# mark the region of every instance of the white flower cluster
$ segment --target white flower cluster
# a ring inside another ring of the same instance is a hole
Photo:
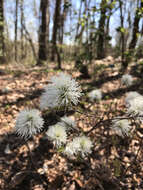
[[[46,109],[50,108],[54,111],[53,109],[67,108],[67,107],[72,105],[72,104],[76,105],[78,103],[79,99],[82,94],[81,89],[77,82],[68,75],[63,74],[62,72],[58,77],[52,77],[51,82],[45,89],[45,91],[41,97],[40,101],[40,105],[41,109]],[[64,153],[68,155],[75,155],[80,154],[84,157],[86,155],[91,152],[92,143],[90,139],[87,137],[83,136],[74,138],[72,142],[69,142],[68,136],[69,132],[69,130],[74,129],[76,130],[76,125],[75,121],[70,118],[66,116],[62,117],[60,120],[57,124],[50,126],[46,133],[47,137],[52,141],[57,148],[64,147],[65,147]],[[26,109],[22,111],[21,111],[18,116],[16,121],[15,130],[17,134],[26,139],[40,132],[43,127],[44,122],[40,115],[40,113],[38,110],[34,109],[30,110]]]
[[[132,91],[128,93],[125,99],[125,102],[127,106],[129,106],[133,99],[138,98],[136,97],[141,97],[141,96],[138,92],[134,91]]]
[[[127,95],[125,99],[125,101],[127,109],[127,113],[129,116],[133,116],[140,120],[141,121],[143,121],[143,96],[139,94],[139,93],[135,91],[130,91],[132,92],[127,93]],[[129,136],[130,132],[132,128],[129,124],[129,121],[127,119],[121,118],[117,118],[112,121],[112,128],[118,135],[123,137],[125,136]]]
[[[38,110],[34,109],[30,110],[26,109],[22,111],[21,111],[18,116],[16,121],[15,130],[17,134],[26,139],[29,137],[30,137],[36,134],[41,131],[41,130],[43,127],[44,122],[40,115],[40,112]]]
[[[124,85],[128,87],[132,85],[133,81],[133,79],[131,75],[127,74],[126,74],[122,76],[121,81],[122,85]]]
[[[91,102],[92,100],[92,103],[95,99],[96,100],[98,101],[102,99],[102,93],[100,89],[95,89],[97,90],[92,90],[88,95],[88,96]]]
[[[129,124],[128,120],[126,119],[118,118],[120,119],[116,118],[118,119],[114,119],[112,122],[112,128],[118,135],[122,137],[127,136],[129,136],[131,128],[132,128]]]
[[[134,116],[143,116],[143,97],[142,96],[140,97],[141,96],[137,97],[131,100],[133,101],[130,101],[130,104],[127,111],[128,114]]]
[[[81,154],[82,157],[84,157],[88,154],[91,153],[91,149],[93,145],[91,140],[87,137],[86,136],[83,136],[79,137],[75,137],[72,141],[68,143],[65,149],[64,153],[68,155],[69,156],[78,155],[76,154]]]
[[[75,128],[76,128],[76,124],[74,120],[69,117],[64,116],[64,117],[61,118],[61,122],[63,126],[67,128],[67,130],[70,129],[68,130]]]
[[[71,104],[77,105],[77,104],[79,101],[80,96],[82,95],[80,86],[78,84],[75,80],[71,78],[72,77],[63,73],[62,73],[57,76],[52,77],[50,85],[49,83],[45,89],[45,91],[41,97],[40,102],[40,108],[43,109],[58,109],[67,107],[73,105]]]
[[[137,116],[135,117],[141,121],[143,121],[143,96],[141,95],[137,92],[129,92],[126,97],[125,100],[126,105],[127,109],[127,114],[133,116]]]
[[[50,126],[47,132],[48,133],[46,133],[50,140],[52,140],[54,144],[58,147],[62,146],[61,145],[66,143],[67,137],[66,128],[64,126],[60,125],[60,123],[55,124],[57,125]]]
[[[75,137],[71,142],[67,143],[67,145],[65,147],[64,153],[69,156],[75,156],[79,154],[81,154],[82,157],[84,157],[88,154],[91,153],[92,144],[91,140],[87,137],[86,136],[82,136],[80,137]],[[50,126],[46,134],[47,134],[48,138],[53,141],[54,145],[59,148],[60,147],[63,145],[65,145],[67,141],[67,128],[62,124],[64,123],[60,122],[55,125],[51,126]]]

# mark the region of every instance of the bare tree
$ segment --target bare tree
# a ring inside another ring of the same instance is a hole
[[[109,40],[111,39],[109,32],[110,20],[113,13],[114,12],[117,10],[115,8],[113,12],[114,5],[113,7],[114,0],[111,0],[108,6],[109,9],[107,18],[106,19],[105,34],[105,57],[107,55],[108,51]]]
[[[49,14],[49,11],[47,11],[49,6],[49,0],[41,0],[40,5],[40,21],[39,36],[39,46],[38,59],[38,63],[36,64],[41,64],[42,62],[40,61],[44,61],[47,60],[47,42],[48,42],[47,38],[49,35],[49,28],[48,28],[49,26],[47,28],[47,23],[49,24],[49,15],[46,14]],[[48,18],[48,22],[47,20]]]
[[[106,6],[107,2],[106,0],[102,0],[100,6],[100,11],[101,9],[100,14],[99,27],[99,31],[97,32],[99,32],[97,44],[97,58],[100,59],[104,58],[105,54],[104,56],[104,39],[105,41],[104,34],[105,33],[104,30],[105,23],[106,17],[106,10],[107,12]]]
[[[4,59],[4,1],[2,0],[0,0],[0,61],[2,62]]]
[[[121,25],[120,29],[121,37],[121,50],[122,64],[124,68],[125,66],[126,68],[127,64],[125,60],[125,42],[124,27],[124,23],[123,8],[123,4],[122,0],[119,0],[120,15],[120,19]]]
[[[80,5],[79,9],[78,20],[76,30],[75,41],[75,43],[78,38],[78,35],[80,26],[80,22],[82,10],[82,5],[83,1],[81,0],[80,1]]]
[[[54,21],[53,25],[52,40],[52,48],[51,57],[51,61],[54,61],[55,59],[55,54],[57,54],[58,62],[58,67],[61,68],[61,63],[60,56],[58,52],[57,43],[57,34],[59,27],[60,16],[61,4],[61,0],[56,0],[56,2],[54,14]]]
[[[25,33],[25,35],[24,35],[26,40],[28,41],[31,47],[33,55],[33,56],[37,61],[37,57],[35,47],[31,37],[27,29],[26,28],[25,23],[23,23],[23,26],[22,26]]]
[[[18,27],[17,29],[18,23],[18,6],[19,0],[16,0],[15,3],[16,3],[15,6],[15,61],[17,61],[17,37]]]
[[[20,1],[20,5],[21,19],[21,59],[25,58],[24,57],[24,50],[23,52],[24,48],[24,33],[22,32],[24,32],[23,28],[24,16],[23,2],[23,0]]]
[[[70,4],[69,5],[69,0],[64,0],[63,11],[61,14],[60,18],[59,31],[59,40],[60,44],[63,44],[64,28],[66,19]]]
[[[141,16],[140,14],[142,9],[143,9],[143,1],[142,0],[138,0],[137,3],[136,13],[135,14],[133,26],[132,39],[129,45],[129,50],[133,50],[135,48],[137,41],[137,33],[139,33],[139,23]]]

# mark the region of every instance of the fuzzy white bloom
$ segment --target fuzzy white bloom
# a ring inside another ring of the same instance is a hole
[[[22,111],[21,111],[18,116],[16,120],[15,130],[17,134],[26,139],[29,137],[30,137],[36,134],[41,131],[41,130],[43,126],[44,122],[40,115],[40,112],[38,110],[34,109],[30,110],[26,109]]]
[[[64,153],[68,156],[70,157],[71,156],[75,155],[79,152],[80,148],[80,145],[79,141],[78,144],[76,139],[74,139],[66,145]]]
[[[98,100],[98,101],[102,99],[102,94],[101,90],[97,89],[98,90],[92,90],[88,95],[88,96],[91,102],[92,101],[93,103],[94,100]]]
[[[66,129],[69,129],[77,127],[76,126],[76,124],[74,120],[69,117],[68,117],[65,116],[61,118],[61,122],[63,126],[65,126]]]
[[[46,133],[49,139],[53,141],[54,144],[58,147],[59,147],[63,144],[66,143],[67,137],[66,131],[65,127],[64,127],[58,123],[56,125],[50,126],[47,132]]]
[[[131,101],[127,111],[127,113],[133,116],[138,116],[143,116],[143,96],[139,96],[135,98]],[[141,120],[143,119],[140,117],[140,121]]]
[[[130,126],[128,120],[126,119],[116,119],[112,121],[112,129],[120,136],[124,137],[125,135],[128,136],[129,136],[130,131],[132,127]]]
[[[131,75],[127,74],[126,74],[122,76],[121,81],[122,84],[127,86],[128,87],[132,85],[133,81],[133,79]]]
[[[80,96],[82,95],[80,86],[78,84],[74,79],[72,79],[70,75],[67,75],[63,73],[60,73],[59,76],[56,76],[52,77],[50,85],[49,83],[45,89],[45,91],[41,97],[40,102],[40,108],[43,109],[48,109],[46,108],[54,109],[54,108],[58,109],[64,107],[64,108],[73,105],[71,104],[77,105],[77,104],[79,101]]]
[[[132,100],[138,97],[142,97],[141,96],[138,92],[134,91],[130,91],[132,92],[127,93],[127,95],[125,99],[125,102],[127,106],[131,104],[129,103],[133,101]]]
[[[69,142],[66,147],[65,150],[65,154],[67,154],[69,156],[74,155],[78,155],[76,154],[80,153],[82,157],[86,157],[84,156],[90,153],[91,153],[91,149],[93,145],[91,140],[87,137],[86,136],[82,136],[80,137],[75,137],[72,142]]]

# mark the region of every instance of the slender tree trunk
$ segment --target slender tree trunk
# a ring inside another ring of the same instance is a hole
[[[32,39],[29,33],[26,28],[25,24],[23,22],[23,29],[25,33],[25,38],[29,43],[31,47],[33,55],[33,56],[37,61],[37,57],[35,47],[33,43]],[[27,49],[27,48],[26,47],[26,49]]]
[[[3,0],[0,0],[0,63],[4,61],[4,5],[2,4],[4,4]]]
[[[105,56],[107,56],[108,50],[108,46],[110,38],[109,33],[109,29],[110,19],[112,15],[112,8],[110,8],[107,19],[106,18],[107,22],[106,20],[106,25],[105,38]],[[110,2],[112,5],[113,1],[113,0],[111,0]]]
[[[53,30],[52,37],[52,48],[51,57],[51,61],[54,61],[55,59],[55,55],[56,53],[57,57],[59,56],[58,52],[57,43],[57,33],[59,28],[60,14],[61,0],[56,0],[56,2],[54,16]],[[58,68],[61,68],[61,62],[59,58],[58,58],[59,62],[58,60]]]
[[[41,21],[39,32],[39,46],[38,59],[38,63],[36,64],[41,64],[42,62],[40,61],[46,61],[47,59],[47,11],[49,4],[49,0],[41,0],[40,8],[41,16],[40,23]]]
[[[137,34],[139,31],[139,22],[141,17],[140,13],[142,12],[143,6],[143,0],[138,0],[137,3],[137,8],[135,14],[133,26],[132,37],[131,41],[129,45],[129,49],[128,53],[125,57],[125,62],[124,66],[125,64],[125,69],[127,68],[128,64],[131,60],[134,54],[137,41],[138,37],[137,38]]]
[[[49,52],[50,54],[49,49],[49,42],[50,30],[49,25],[50,27],[50,16],[49,3],[51,1],[48,0],[47,12],[46,17],[47,26],[46,37],[46,49],[47,57],[49,57]]]
[[[138,7],[137,7],[134,20],[133,29],[132,35],[132,39],[129,45],[129,50],[134,50],[135,47],[137,42],[137,33],[139,33],[139,23],[141,16],[139,14],[141,10],[142,8],[143,10],[143,1],[141,0],[140,0],[139,4],[141,5]]]
[[[60,26],[59,31],[60,29],[59,34],[59,40],[60,44],[64,44],[63,43],[64,29],[66,17],[68,12],[68,5],[67,7],[66,3],[67,5],[69,0],[64,0],[64,7],[63,12],[60,18],[61,18]]]
[[[106,28],[105,39],[105,56],[107,56],[108,51],[109,37],[110,37],[109,34],[109,26],[110,20],[112,13],[113,12],[110,12],[108,17],[107,20]]]
[[[21,59],[25,58],[24,57],[24,38],[23,29],[24,15],[23,4],[23,0],[21,0],[20,4],[21,18]]]
[[[106,17],[106,0],[102,0],[101,3],[100,7],[101,11],[101,13],[99,23],[99,32],[97,46],[97,58],[100,59],[104,58],[105,57],[104,52],[104,32],[105,34],[104,29]]]
[[[119,31],[121,32],[121,55],[122,61],[122,65],[125,69],[127,66],[127,62],[125,60],[125,39],[124,30]],[[123,9],[123,2],[120,0],[119,2],[120,12],[120,16],[121,28],[124,29],[124,24]]]
[[[83,1],[81,0],[80,1],[80,6],[78,18],[78,21],[76,29],[75,42],[77,41],[78,37],[79,30],[80,24],[80,22],[79,22],[81,18],[81,14],[82,6]]]
[[[20,1],[16,0],[15,11],[15,61],[17,61],[17,49],[18,51],[17,46],[17,33],[18,29],[17,31],[18,21],[18,2]]]

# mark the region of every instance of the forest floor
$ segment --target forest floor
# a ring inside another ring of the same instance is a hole
[[[30,152],[24,140],[17,136],[14,132],[15,121],[19,111],[25,108],[39,108],[39,99],[43,89],[53,75],[57,75],[60,71],[55,69],[55,65],[41,67],[18,64],[0,65],[0,189],[5,190],[42,190],[46,189],[53,190],[74,190],[78,189],[91,190],[116,190],[120,189],[131,190],[143,190],[143,145],[142,141],[143,133],[143,129],[141,125],[137,135],[132,139],[126,137],[125,140],[109,131],[111,122],[104,125],[100,125],[100,128],[95,128],[89,135],[95,145],[91,155],[83,161],[69,160],[61,154],[56,152],[51,142],[46,138],[40,134],[32,138],[28,141]],[[125,97],[127,92],[132,91],[136,91],[143,95],[143,80],[141,70],[142,65],[132,63],[126,71],[134,77],[134,82],[132,86],[127,88],[120,83],[121,76],[120,69],[121,64],[118,59],[113,59],[112,57],[108,57],[103,60],[94,61],[89,67],[90,79],[82,79],[79,72],[75,69],[73,62],[67,65],[63,64],[63,72],[70,74],[79,82],[83,90],[83,96],[81,102],[77,108],[77,112],[70,116],[76,121],[78,127],[85,132],[89,130],[99,122],[101,117],[103,120],[117,116],[122,116],[125,112]],[[101,89],[104,98],[99,102],[90,102],[87,96],[88,92],[94,89]],[[90,163],[90,168],[86,163]],[[83,112],[83,114],[78,113]]]

